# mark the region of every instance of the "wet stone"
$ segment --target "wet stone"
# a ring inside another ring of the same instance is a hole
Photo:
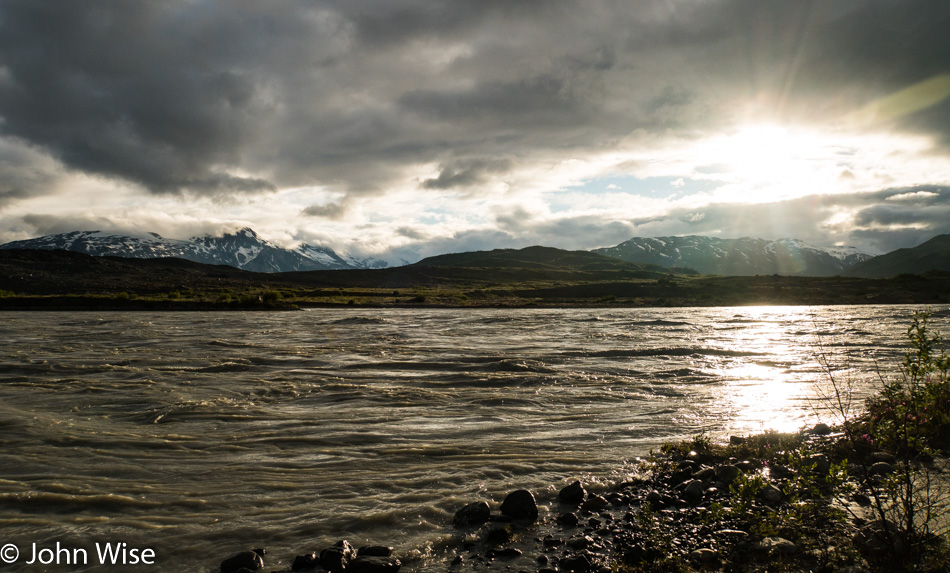
[[[585,499],[586,491],[578,480],[569,485],[560,490],[559,495],[560,501],[569,504],[575,505],[579,504]]]
[[[373,545],[371,546],[362,546],[357,551],[357,556],[378,557],[387,557],[391,556],[393,547]]]
[[[557,519],[557,523],[563,527],[575,527],[578,525],[579,521],[578,517],[573,513],[566,513],[558,516]]]
[[[355,555],[355,550],[351,544],[345,540],[340,540],[332,547],[323,550],[320,554],[320,566],[329,571],[338,573],[344,570],[349,562]]]
[[[302,571],[316,568],[319,564],[319,559],[315,553],[308,553],[310,554],[296,555],[291,566],[291,571]]]
[[[486,542],[493,544],[503,544],[509,542],[511,539],[511,534],[507,528],[501,527],[490,529],[490,531],[486,534]]]
[[[355,558],[346,565],[346,573],[397,573],[401,566],[400,560],[386,556],[361,556]]]
[[[524,553],[522,551],[516,548],[505,548],[498,550],[493,550],[489,551],[489,556],[492,558],[497,558],[512,559],[520,556]]]
[[[252,571],[263,569],[264,565],[261,556],[257,553],[253,551],[245,551],[236,554],[222,561],[220,568],[221,573],[236,573],[242,569],[246,569]]]
[[[559,565],[560,571],[580,573],[586,573],[593,570],[593,564],[590,558],[584,554],[567,557],[560,560]]]
[[[538,517],[538,509],[536,501],[532,493],[527,490],[517,490],[507,495],[500,508],[503,515],[507,515],[515,519],[526,519],[533,520]]]
[[[581,506],[581,510],[587,512],[598,512],[604,510],[609,506],[609,502],[603,497],[598,495],[594,495],[589,497]]]
[[[483,501],[481,502],[475,502],[467,505],[458,510],[455,515],[453,521],[453,525],[457,528],[483,524],[489,520],[490,516],[490,509],[487,503]]]

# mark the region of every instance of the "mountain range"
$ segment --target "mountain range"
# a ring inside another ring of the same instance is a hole
[[[874,257],[850,247],[818,248],[794,239],[769,240],[752,238],[726,239],[702,236],[633,238],[615,246],[587,251],[569,251],[539,246],[522,249],[501,249],[448,254],[429,257],[412,265],[417,267],[520,268],[572,267],[576,270],[602,270],[611,266],[610,260],[635,264],[645,271],[681,274],[696,273],[727,276],[777,275],[790,276],[850,276],[872,278],[892,276],[903,273],[918,274],[932,270],[950,270],[950,235],[941,235],[919,246]],[[218,236],[200,236],[186,240],[166,239],[155,233],[138,235],[90,231],[77,231],[6,243],[0,249],[66,250],[97,256],[114,256],[128,258],[178,258],[200,263],[230,266],[244,270],[265,273],[326,270],[379,269],[388,267],[387,262],[373,258],[356,258],[324,246],[302,245],[294,249],[285,249],[262,239],[250,228]]]
[[[337,253],[331,248],[304,244],[292,250],[280,247],[260,238],[251,228],[244,228],[232,234],[226,232],[222,237],[200,236],[185,240],[167,239],[153,232],[138,236],[97,231],[77,231],[12,242],[0,245],[0,249],[66,250],[97,256],[115,256],[129,258],[178,258],[206,264],[227,265],[254,272],[282,272],[322,270],[383,268],[389,265],[385,262],[374,258],[361,259]]]
[[[593,252],[640,264],[651,264],[666,267],[686,267],[694,269],[702,274],[733,276],[771,275],[776,274],[786,276],[835,276],[856,264],[872,257],[851,247],[837,248],[817,248],[794,239],[769,240],[753,238],[727,239],[703,236],[686,236],[682,237],[634,238],[613,247],[597,249]]]

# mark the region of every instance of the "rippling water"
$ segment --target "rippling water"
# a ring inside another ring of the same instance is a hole
[[[95,542],[123,542],[157,551],[155,571],[216,570],[223,556],[260,545],[269,549],[268,571],[286,566],[295,553],[327,547],[337,540],[394,545],[410,571],[438,559],[438,549],[451,535],[451,516],[458,507],[475,499],[500,499],[513,488],[532,487],[542,502],[575,477],[602,487],[625,476],[631,460],[666,440],[705,431],[717,437],[766,429],[793,430],[831,416],[826,411],[827,378],[816,356],[821,352],[840,368],[838,378],[855,380],[855,404],[878,376],[870,371],[893,372],[905,348],[905,332],[914,308],[894,306],[858,307],[762,307],[624,310],[316,310],[292,313],[0,313],[4,341],[0,354],[0,540],[20,548],[21,561],[5,570],[96,570],[93,557],[87,567],[23,565],[32,545],[86,548],[92,556]],[[946,334],[950,312],[943,309],[933,321]]]

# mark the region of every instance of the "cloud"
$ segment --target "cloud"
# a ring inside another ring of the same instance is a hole
[[[453,206],[488,197],[520,204],[528,197],[570,186],[571,162],[628,176],[651,170],[677,185],[697,164],[677,151],[759,122],[898,136],[917,134],[930,145],[906,151],[918,157],[947,156],[950,145],[950,99],[940,96],[950,57],[950,4],[928,0],[852,0],[826,3],[767,0],[591,2],[478,0],[423,1],[343,0],[114,2],[107,0],[51,3],[7,0],[0,7],[0,209],[54,193],[69,193],[63,182],[92,176],[109,188],[89,209],[105,213],[140,189],[156,197],[177,197],[199,207],[245,206],[257,196],[281,197],[286,188],[321,189],[273,211],[292,214],[304,235],[310,227],[353,220],[352,239],[362,236],[356,225],[389,217],[389,208],[397,198],[464,196]],[[763,205],[675,206],[635,221],[609,211],[552,213],[528,209],[520,221],[499,217],[487,223],[425,232],[422,220],[391,222],[393,228],[416,229],[422,237],[444,236],[444,246],[555,241],[563,245],[602,246],[628,232],[806,234],[818,240],[858,237],[868,245],[888,246],[910,219],[932,232],[943,228],[935,217],[896,204],[943,205],[944,188],[924,187],[895,193],[940,193],[940,197],[887,198],[874,192],[780,202],[767,193],[756,197]],[[843,153],[835,158],[830,183],[869,190],[868,173]],[[891,166],[896,157],[881,154],[876,186],[904,187],[909,179]],[[247,210],[229,216],[207,209],[193,222],[246,219]],[[843,121],[876,105],[889,112],[868,122]],[[924,171],[915,181],[945,186],[947,181]]]

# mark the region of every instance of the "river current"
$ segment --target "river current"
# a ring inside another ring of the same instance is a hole
[[[512,489],[532,488],[543,507],[562,486],[578,478],[597,491],[635,471],[635,459],[665,441],[705,432],[715,439],[769,429],[791,431],[822,421],[835,422],[826,361],[840,386],[852,389],[855,408],[883,376],[893,375],[907,346],[905,333],[915,308],[899,306],[640,309],[396,310],[318,309],[298,312],[144,313],[0,313],[0,545],[14,545],[20,556],[3,571],[107,571],[96,559],[96,542],[154,550],[154,564],[137,566],[138,571],[215,571],[224,556],[261,545],[269,550],[267,570],[286,568],[295,553],[328,547],[338,540],[394,546],[409,572],[440,564],[440,548],[451,540],[453,511],[476,499],[498,502]],[[85,548],[89,562],[28,565],[34,545],[46,548]],[[932,323],[949,334],[950,311],[938,308]]]

